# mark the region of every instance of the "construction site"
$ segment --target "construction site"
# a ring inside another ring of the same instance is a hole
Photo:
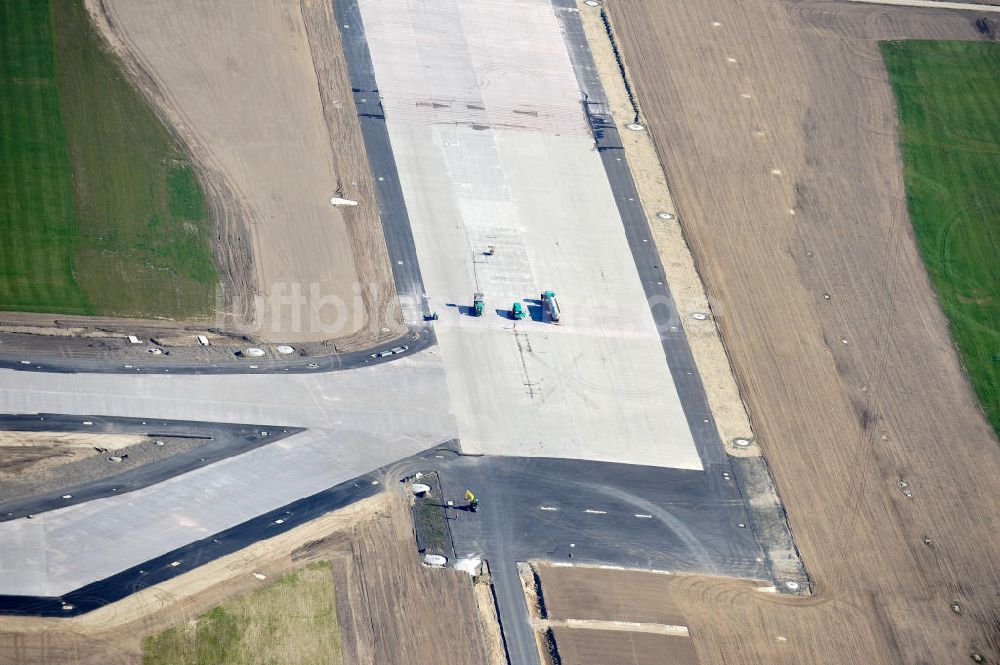
[[[78,16],[17,0],[6,33],[37,25],[35,67],[58,87],[48,140],[50,188],[62,187],[63,212],[22,203],[16,224],[71,224],[57,247],[42,233],[31,251],[61,254],[59,280],[33,288],[17,245],[0,262],[0,374],[0,664],[267,663],[522,665],[1000,662],[1000,500],[996,402],[1000,325],[992,227],[1000,116],[1000,5],[929,0],[775,0],[672,2],[645,0],[300,0],[296,2],[73,0]],[[164,296],[144,286],[124,310],[103,306],[141,270],[155,271],[169,295],[190,288],[181,250],[163,249],[146,263],[100,244],[123,227],[92,228],[81,182],[73,100],[64,52],[68,26],[85,35],[164,133],[159,139],[197,180],[173,218],[127,232],[186,227],[215,267],[199,271],[199,296],[155,315]],[[9,99],[21,100],[27,45],[9,38]],[[124,282],[91,276],[94,250],[119,260]],[[956,107],[970,114],[960,131],[946,124]]]

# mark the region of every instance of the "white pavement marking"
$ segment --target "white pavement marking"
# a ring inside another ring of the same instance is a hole
[[[587,514],[597,514],[602,515],[607,514],[607,511],[591,509],[585,509],[583,512]]]
[[[540,510],[547,511],[558,511],[559,509],[560,508],[549,506],[542,506],[541,505]]]
[[[691,469],[702,468],[666,359],[605,171],[584,116],[581,95],[552,5],[546,0],[359,0],[400,182],[431,307],[441,315],[435,326],[463,449],[474,453],[575,458]],[[555,290],[564,315],[559,326],[539,321],[541,291]],[[514,323],[505,316],[516,299],[527,305],[530,317]],[[469,316],[474,291],[486,294],[484,316]]]
[[[646,514],[636,514],[634,515],[636,518],[645,519],[652,519],[652,515]]]
[[[849,0],[857,3],[927,8],[960,10],[979,12],[1000,13],[1000,6],[930,0]]]

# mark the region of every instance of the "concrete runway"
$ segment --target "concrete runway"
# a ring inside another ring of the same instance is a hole
[[[0,595],[55,596],[66,593],[310,495],[455,437],[455,424],[447,409],[448,395],[435,348],[394,362],[356,370],[304,375],[238,376],[170,376],[36,373],[0,371],[0,412],[78,414],[238,423],[256,423],[309,429],[279,441],[246,451],[135,491],[40,513],[32,518],[0,522]]]
[[[615,196],[583,108],[583,96],[552,5],[537,0],[423,3],[406,0],[360,0],[361,16],[431,308],[442,316],[435,327],[464,450],[488,454],[556,456],[696,469],[702,466],[627,239]],[[558,293],[564,317],[558,326],[541,320],[539,293],[550,288]],[[505,314],[515,299],[525,302],[532,317],[515,323]],[[481,318],[468,315],[474,290],[486,293],[486,314]],[[495,29],[517,25],[517,34]]]
[[[313,429],[137,490],[37,514],[33,518],[0,522],[0,594],[30,596],[60,596],[181,547],[220,532],[398,460],[436,443],[405,438],[402,434],[386,437],[364,431]]]
[[[768,573],[728,458],[724,452],[625,162],[575,11],[563,1],[534,0],[420,3],[403,0],[347,0],[336,7],[404,314],[413,326],[432,309],[442,316],[433,326],[440,346],[415,350],[402,359],[352,369],[256,376],[50,374],[0,371],[0,411],[170,418],[310,428],[306,432],[203,467],[147,488],[0,525],[0,611],[63,613],[61,598],[82,612],[272,534],[283,514],[301,519],[375,491],[371,481],[394,482],[408,470],[439,468],[445,490],[456,495],[472,486],[483,500],[481,514],[458,513],[453,528],[458,554],[485,553],[491,562],[505,634],[514,664],[538,662],[513,562],[537,558],[586,562],[760,577]],[[550,288],[558,292],[566,318],[558,326],[538,320],[537,293]],[[487,453],[486,458],[419,452],[460,436],[463,451]],[[503,314],[516,297],[527,304],[532,318],[514,323]],[[473,290],[487,293],[486,316],[467,316]],[[150,515],[168,516],[155,531],[143,527]]]
[[[300,428],[274,427],[267,425],[240,425],[174,420],[146,420],[138,418],[118,418],[92,415],[78,416],[45,413],[28,415],[0,415],[0,430],[27,432],[64,432],[138,434],[148,437],[151,445],[154,439],[159,438],[168,443],[174,438],[191,438],[204,440],[202,444],[188,451],[101,478],[63,487],[28,497],[0,502],[0,522],[11,520],[147,487],[192,470],[302,432]]]

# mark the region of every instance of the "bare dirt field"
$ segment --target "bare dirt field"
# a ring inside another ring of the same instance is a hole
[[[650,633],[609,630],[596,630],[569,628],[554,628],[554,633],[561,665],[604,665],[608,663],[619,665],[698,665],[699,661],[691,640],[685,637],[668,636]]]
[[[98,449],[109,451],[113,455],[118,450],[141,442],[145,437],[139,435],[48,432],[0,431],[0,479],[8,480],[33,475],[63,464],[87,457],[99,454]]]
[[[348,337],[373,338],[399,334],[401,324],[369,170],[330,2],[304,0],[300,3],[242,2],[125,2],[118,0],[87,0],[99,28],[164,119],[189,149],[206,190],[216,225],[215,251],[226,292],[222,304],[234,318],[228,324],[266,340],[299,342]],[[355,207],[333,207],[329,200],[335,195],[359,202]]]
[[[612,662],[635,665],[670,663],[687,665],[699,663],[684,608],[689,601],[684,592],[693,576],[593,567],[566,567],[540,563],[533,566],[541,585],[525,586],[541,654],[546,655],[550,644],[564,665],[583,665]],[[748,589],[760,584],[743,579],[738,586]],[[541,591],[539,603],[537,593],[539,586]]]
[[[186,623],[237,595],[266,586],[290,571],[317,561],[330,561],[333,570],[338,622],[341,627],[344,662],[361,665],[425,662],[459,665],[487,665],[486,654],[469,576],[452,570],[429,570],[418,563],[408,506],[401,497],[382,494],[330,514],[270,540],[262,541],[165,583],[150,588],[85,616],[61,620],[0,616],[0,662],[12,665],[84,664],[133,665],[142,662],[142,638]]]
[[[979,652],[991,663],[1000,658],[1000,542],[994,536],[1000,520],[1000,449],[964,376],[913,241],[905,203],[893,97],[876,43],[886,38],[978,39],[977,13],[828,2],[764,0],[735,4],[723,0],[683,3],[616,0],[606,3],[643,113],[668,176],[670,188],[750,412],[755,434],[768,460],[804,560],[813,578],[815,595],[808,600],[761,593],[724,579],[682,579],[672,598],[684,608],[702,662],[752,663],[835,662],[841,663],[960,662]]]
[[[669,589],[673,576],[650,572],[630,571],[626,574],[610,569],[538,565],[547,616],[553,619],[587,619],[666,624],[680,626],[684,625],[683,614],[670,598]]]
[[[351,548],[346,557],[332,557],[335,585],[346,592],[338,595],[338,611],[344,643],[344,662],[362,665],[408,665],[419,662],[435,663],[443,665],[488,665],[487,649],[479,627],[479,616],[473,594],[471,576],[457,571],[426,568],[418,563],[409,508],[402,499],[394,497],[388,510],[368,528],[355,528],[351,535]],[[322,558],[322,554],[309,552],[309,556]]]

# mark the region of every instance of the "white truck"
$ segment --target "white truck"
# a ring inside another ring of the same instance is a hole
[[[542,293],[541,296],[543,311],[547,319],[552,322],[556,323],[560,321],[560,310],[556,298],[556,294],[550,290]]]

